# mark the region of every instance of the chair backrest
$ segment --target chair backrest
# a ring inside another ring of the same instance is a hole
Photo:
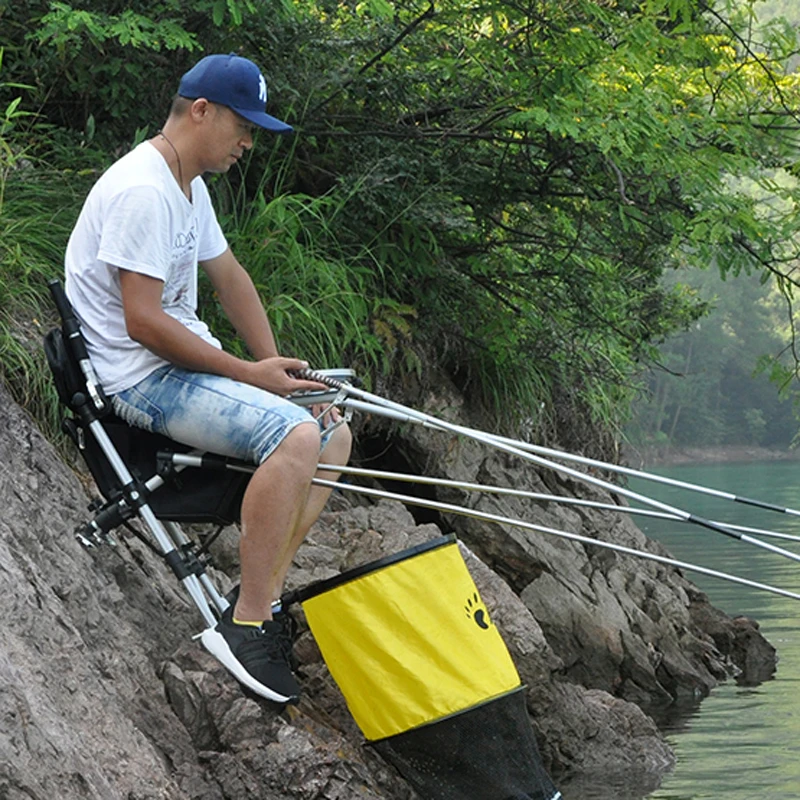
[[[61,326],[51,330],[44,336],[44,350],[60,400],[72,414],[64,420],[64,429],[76,444],[93,477],[100,492],[107,501],[122,494],[122,486],[102,448],[88,429],[90,422],[99,419],[117,453],[135,478],[143,483],[158,473],[158,453],[169,452],[185,453],[192,449],[162,436],[129,426],[115,415],[91,364],[77,319],[59,281],[51,281],[49,286],[61,318]],[[251,476],[238,472],[226,472],[190,468],[169,479],[166,484],[149,495],[148,502],[158,519],[182,522],[228,524],[238,521],[242,497]]]
[[[54,329],[45,336],[45,352],[61,400],[74,411],[81,398],[91,402],[94,416],[104,416],[111,408],[92,365],[87,350],[80,328],[80,324],[59,280],[51,280],[48,285],[61,319],[60,329]]]
[[[73,400],[77,394],[87,394],[87,389],[84,377],[76,360],[71,354],[66,344],[62,328],[58,327],[50,330],[44,337],[44,350],[59,398],[64,405],[73,410]]]

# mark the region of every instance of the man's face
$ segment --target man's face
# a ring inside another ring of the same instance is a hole
[[[208,121],[207,138],[207,171],[222,173],[227,172],[233,164],[241,158],[245,151],[252,147],[254,125],[229,108],[215,103],[211,103]]]

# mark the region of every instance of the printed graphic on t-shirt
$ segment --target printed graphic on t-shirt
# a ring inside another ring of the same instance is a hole
[[[191,300],[196,259],[196,250],[198,242],[197,221],[196,217],[192,216],[190,226],[187,231],[177,232],[173,243],[169,274],[162,295],[162,302],[165,307],[185,304]]]

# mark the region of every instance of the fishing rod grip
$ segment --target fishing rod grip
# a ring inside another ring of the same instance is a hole
[[[290,371],[290,374],[297,378],[316,382],[324,384],[330,388],[340,390],[345,388],[346,384],[339,380],[323,373],[309,368],[302,368],[304,369]]]
[[[739,496],[737,496],[733,499],[737,502],[767,510],[776,511],[783,513],[787,512],[787,508],[775,504]]]
[[[690,523],[696,524],[707,529],[717,532],[738,540],[744,540],[743,534],[737,530],[729,528],[723,524],[700,517],[692,514],[688,514],[684,521]]]

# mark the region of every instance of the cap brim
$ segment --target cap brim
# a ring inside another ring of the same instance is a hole
[[[263,112],[233,107],[231,107],[235,112],[257,126],[272,132],[282,134],[293,133],[293,127]]]

